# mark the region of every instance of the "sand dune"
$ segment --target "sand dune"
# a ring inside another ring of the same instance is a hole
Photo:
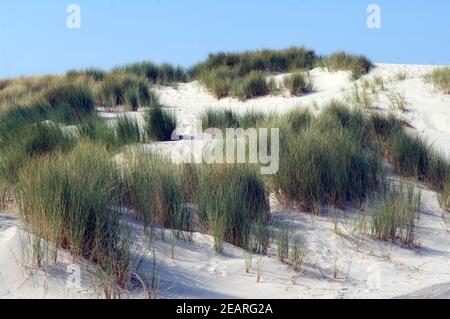
[[[432,285],[450,282],[450,216],[439,208],[436,193],[418,185],[423,191],[424,210],[418,223],[417,234],[420,245],[415,250],[352,235],[350,219],[356,214],[352,211],[338,212],[337,225],[342,232],[339,236],[335,230],[336,222],[328,216],[316,217],[282,209],[272,202],[271,209],[275,222],[289,221],[292,232],[303,232],[308,239],[309,250],[304,275],[298,276],[294,271],[274,257],[263,257],[262,278],[260,283],[256,282],[257,256],[253,262],[253,270],[247,275],[244,266],[244,250],[225,244],[225,254],[215,255],[212,237],[195,232],[193,243],[176,242],[174,258],[172,258],[172,240],[155,240],[156,268],[160,282],[157,296],[165,298],[391,298],[406,295]],[[347,72],[330,73],[322,69],[314,69],[310,72],[315,84],[314,92],[304,97],[291,97],[285,92],[272,96],[254,99],[243,102],[233,98],[226,98],[219,101],[212,97],[199,82],[181,83],[174,87],[162,87],[156,90],[163,104],[173,109],[181,125],[180,134],[191,135],[195,133],[195,123],[202,111],[209,107],[218,108],[228,108],[238,112],[253,110],[282,113],[297,107],[309,107],[316,113],[330,100],[343,98],[353,85]],[[62,261],[53,267],[45,270],[25,269],[21,266],[20,236],[23,232],[20,222],[14,215],[0,215],[0,298],[99,298],[102,293],[96,290],[92,274],[84,268],[80,288],[67,288],[69,261]],[[408,104],[405,112],[393,111],[396,115],[410,124],[416,132],[425,137],[438,149],[450,156],[450,95],[441,94],[423,80],[423,76],[436,66],[377,64],[371,73],[360,80],[383,77],[387,89],[404,94]],[[148,148],[172,155],[175,160],[184,152],[189,152],[189,146],[186,140],[162,143],[152,143]],[[142,226],[130,220],[141,251],[145,246]],[[141,266],[148,273],[155,273],[152,252],[148,251]],[[381,92],[376,106],[379,111],[385,112],[389,110],[388,98]],[[137,289],[126,294],[130,297],[142,297],[142,291]],[[395,80],[398,73],[406,73],[406,79],[402,81]],[[279,75],[276,80],[280,81],[286,75]],[[134,113],[139,119],[142,113]],[[394,181],[399,177],[390,176]]]

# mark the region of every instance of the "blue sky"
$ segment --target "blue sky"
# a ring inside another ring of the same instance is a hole
[[[152,60],[156,62],[169,62],[189,66],[206,57],[208,52],[266,48],[281,48],[304,45],[324,54],[341,49],[352,52],[367,54],[374,62],[432,64],[450,64],[450,1],[442,0],[254,0],[53,0],[1,0],[0,5],[0,77],[50,73],[62,73],[69,69],[94,66],[108,68],[124,63],[142,60]],[[366,7],[373,2],[381,6],[382,29],[369,29],[366,25]],[[68,29],[66,25],[68,5],[74,3],[81,6],[81,30]]]

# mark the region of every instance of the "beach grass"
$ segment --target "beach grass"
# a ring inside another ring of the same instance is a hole
[[[386,95],[389,101],[389,105],[392,110],[398,110],[405,113],[408,103],[404,94],[397,92],[387,92]]]
[[[325,66],[332,71],[343,70],[350,70],[354,78],[358,78],[363,75],[368,73],[373,66],[369,59],[364,56],[354,55],[340,52],[327,56],[320,57],[312,50],[301,47],[294,47],[283,50],[269,50],[249,51],[238,53],[234,52],[228,53],[222,52],[209,55],[207,60],[199,63],[193,67],[189,72],[192,78],[200,80],[217,99],[221,99],[230,95],[244,100],[277,92],[277,86],[273,79],[263,84],[262,76],[285,73],[294,72],[293,78],[286,84],[293,95],[300,95],[311,91],[312,85],[307,76],[300,77],[299,73],[310,70],[317,66]]]
[[[247,247],[252,232],[256,232],[256,224],[261,227],[268,224],[270,220],[267,194],[264,184],[256,169],[245,165],[206,165],[200,168],[199,188],[197,196],[198,216],[202,230],[213,235],[215,240],[215,250],[221,254],[224,249],[223,243],[227,242],[240,247]],[[268,244],[261,232],[255,235],[256,245],[262,245],[266,249]]]
[[[258,71],[266,73],[284,73],[299,69],[303,69],[307,70],[313,68],[317,60],[317,56],[314,51],[303,47],[292,47],[284,50],[265,50],[227,53],[223,52],[213,54],[209,54],[208,59],[194,66],[190,71],[193,77],[200,76],[205,72],[222,67],[233,68],[241,77],[254,71]]]
[[[450,164],[446,157],[436,150],[420,136],[411,134],[406,132],[403,132],[397,135],[391,136],[388,148],[390,162],[392,163],[396,172],[403,176],[416,179],[421,182],[428,184],[438,190],[443,188],[447,179],[450,174]]]
[[[138,143],[142,141],[142,135],[137,119],[124,115],[117,117],[116,131],[117,137],[119,144],[124,145],[129,144]]]
[[[95,97],[99,104],[110,107],[125,106],[131,110],[136,111],[138,107],[151,107],[158,104],[158,98],[150,89],[147,80],[143,77],[138,76],[134,74],[116,72],[108,75],[105,79],[95,86]]]
[[[369,89],[368,85],[360,85],[356,82],[354,82],[353,87],[350,91],[346,93],[344,100],[350,105],[354,107],[368,110],[373,108],[375,102],[375,98]]]
[[[148,233],[152,233],[156,222],[160,223],[163,227],[180,231],[191,231],[189,210],[184,209],[184,194],[181,168],[162,156],[146,152],[142,149],[137,150],[125,154],[126,163],[122,185],[122,195],[125,205],[133,210],[142,221]]]
[[[166,85],[178,82],[186,82],[188,79],[188,74],[186,70],[180,66],[175,66],[171,64],[167,63],[161,64],[156,64],[152,62],[148,61],[140,62],[117,67],[113,69],[113,72],[134,74],[141,77],[145,77],[149,82],[155,84]]]
[[[357,55],[351,54],[341,51],[339,51],[328,56],[322,57],[318,63],[322,66],[327,68],[331,71],[350,70],[354,79],[357,79],[364,75],[369,73],[373,66],[372,62],[366,57],[362,55]]]
[[[16,184],[19,172],[23,165],[33,157],[40,156],[57,152],[68,152],[75,146],[76,142],[75,136],[69,133],[64,132],[59,126],[51,122],[38,122],[24,128],[16,137],[15,142],[7,145],[2,151],[0,155],[0,178],[7,181],[12,184]]]
[[[47,103],[51,107],[55,109],[64,108],[71,110],[71,118],[78,121],[82,119],[82,117],[92,113],[95,109],[94,97],[90,88],[82,85],[65,84],[59,86],[53,87],[42,93],[42,97],[43,103]]]
[[[428,185],[438,191],[441,191],[450,175],[450,162],[446,156],[423,138],[419,135],[406,130],[404,123],[393,115],[383,115],[375,113],[368,118],[366,132],[369,139],[383,150],[385,160],[393,166],[395,173],[407,178],[411,178]]]
[[[67,249],[75,259],[84,258],[99,266],[105,271],[119,280],[116,284],[125,285],[129,278],[129,264],[120,256],[127,255],[124,249],[120,220],[120,210],[115,209],[120,205],[120,198],[117,185],[117,168],[110,158],[107,151],[89,143],[78,144],[74,151],[66,155],[58,154],[38,157],[28,162],[20,174],[18,185],[18,198],[21,216],[28,226],[35,239],[39,241],[44,240],[57,248]],[[53,260],[57,261],[57,249],[45,250]],[[42,266],[43,259],[39,258],[36,262],[38,266]],[[36,249],[43,249],[38,245],[32,245]],[[40,252],[36,256],[42,256]]]
[[[145,129],[146,135],[149,139],[153,140],[162,141],[168,141],[172,140],[172,135],[177,127],[177,120],[175,114],[161,106],[151,107],[146,113],[145,116]]]
[[[382,157],[376,148],[367,143],[364,132],[364,120],[361,112],[357,110],[352,111],[334,102],[316,118],[296,131],[288,131],[281,134],[280,157],[280,169],[270,180],[271,187],[278,201],[288,206],[293,206],[318,213],[321,205],[327,204],[342,208],[349,202],[361,203],[371,192],[377,189],[382,177]]]
[[[109,125],[106,121],[100,118],[97,114],[93,114],[82,121],[78,127],[78,135],[81,139],[85,139],[95,143],[101,144],[109,150],[113,150],[119,147],[119,143],[117,137],[115,128],[113,125]]]
[[[241,114],[239,114],[230,109],[220,109],[208,108],[201,113],[202,130],[205,130],[211,128],[217,128],[223,130],[227,128],[241,128],[245,129],[249,128],[268,127],[273,127],[274,123],[279,118],[275,114],[267,113],[253,110],[249,110]]]
[[[414,245],[416,241],[416,221],[418,220],[422,205],[421,202],[421,193],[416,191],[414,186],[401,184],[399,185],[391,185],[377,198],[374,204],[374,213],[371,224],[372,234],[378,238],[378,239],[396,241],[398,240],[407,245]]]
[[[434,70],[430,73],[425,76],[425,80],[430,83],[433,84],[436,89],[443,92],[447,94],[450,94],[450,67],[445,67],[443,68],[438,68]]]
[[[244,77],[240,79],[235,81],[232,89],[233,95],[238,97],[239,99],[244,100],[250,99],[254,98],[268,95],[270,93],[270,89],[269,84],[263,72],[255,71],[250,73]]]
[[[314,86],[309,73],[299,72],[295,72],[290,75],[286,76],[283,81],[284,85],[289,91],[292,96],[301,96],[311,92]]]

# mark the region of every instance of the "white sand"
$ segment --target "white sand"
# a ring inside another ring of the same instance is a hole
[[[156,240],[156,258],[160,281],[158,296],[165,298],[389,298],[408,294],[433,285],[450,282],[450,217],[440,209],[434,192],[419,186],[422,190],[424,206],[417,229],[417,235],[420,245],[415,249],[408,249],[392,244],[355,236],[350,230],[355,213],[350,211],[337,213],[338,227],[342,235],[336,235],[333,219],[327,216],[319,217],[281,209],[272,203],[272,215],[275,223],[288,221],[293,234],[298,232],[306,235],[309,250],[304,273],[301,277],[276,258],[275,244],[270,252],[271,257],[264,257],[261,283],[256,282],[257,256],[253,260],[253,269],[249,275],[244,271],[245,260],[243,250],[226,244],[224,255],[214,254],[213,238],[196,232],[193,243],[177,241],[175,247],[175,259],[172,259],[172,240]],[[163,87],[157,91],[163,104],[173,109],[180,121],[182,134],[191,135],[195,132],[194,124],[202,111],[209,107],[218,108],[229,108],[241,113],[251,109],[269,112],[285,112],[295,107],[316,105],[318,111],[332,98],[342,98],[352,85],[347,72],[330,73],[320,69],[316,69],[311,72],[316,88],[315,92],[304,97],[290,98],[285,92],[280,95],[260,98],[243,102],[230,98],[217,101],[197,82],[179,84],[177,88]],[[450,156],[450,96],[439,93],[423,80],[423,75],[432,70],[433,66],[377,64],[376,68],[365,78],[380,76],[385,80],[387,89],[404,94],[408,102],[407,111],[403,113],[396,111],[396,115],[404,119],[438,148]],[[23,270],[19,263],[20,255],[19,242],[20,224],[15,217],[0,216],[0,297],[15,298],[55,297],[62,298],[96,298],[101,296],[88,272],[83,270],[83,279],[81,288],[75,289],[66,287],[66,263],[61,262],[46,271],[33,271],[33,276],[23,277]],[[180,153],[189,151],[189,141],[150,144],[149,148],[172,154],[176,160]],[[143,269],[148,279],[153,275],[152,256],[144,257]],[[142,226],[133,223],[137,242],[144,243]],[[387,99],[381,92],[377,108],[389,110]],[[408,77],[403,81],[395,81],[395,75],[403,71]],[[138,292],[131,292],[126,296],[137,297],[143,296]]]

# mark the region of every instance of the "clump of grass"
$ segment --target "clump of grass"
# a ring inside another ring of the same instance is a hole
[[[289,257],[289,227],[287,223],[285,223],[278,229],[277,238],[277,247],[278,257],[280,258],[281,262],[285,262]]]
[[[405,81],[407,78],[407,74],[404,72],[400,72],[395,75],[395,80],[398,81]]]
[[[145,120],[146,124],[145,129],[147,137],[151,139],[155,139],[159,141],[169,141],[172,139],[172,135],[175,130],[177,126],[177,122],[175,114],[172,113],[160,106],[152,108],[148,110],[145,116]]]
[[[2,88],[0,91],[0,109],[4,107],[8,107],[15,104],[26,104],[35,99],[44,92],[44,91],[61,84],[65,83],[65,79],[59,76],[54,76],[44,75],[46,76],[32,77],[19,77],[21,78],[3,80],[1,84]]]
[[[45,91],[42,96],[43,101],[48,104],[53,108],[66,108],[70,110],[73,119],[78,120],[91,113],[95,110],[94,99],[91,91],[88,87],[69,84],[64,84],[66,85],[57,86]]]
[[[239,124],[240,127],[245,129],[248,128],[253,128],[260,127],[264,126],[273,119],[274,119],[274,115],[272,114],[268,114],[266,113],[253,110],[250,110],[238,116],[238,120]]]
[[[276,120],[276,117],[272,114],[265,114],[267,113],[251,110],[247,111],[242,114],[238,114],[232,110],[222,109],[218,109],[208,108],[201,114],[202,128],[204,130],[211,128],[225,129],[228,128],[254,128],[258,127],[267,126],[271,122]]]
[[[188,78],[188,75],[185,69],[180,66],[174,66],[170,64],[166,63],[159,65],[148,61],[144,61],[115,68],[113,72],[136,74],[135,75],[146,77],[145,78],[149,81],[154,84],[159,84],[163,85],[178,82],[186,82]]]
[[[135,111],[139,107],[151,107],[158,104],[158,98],[149,88],[147,81],[142,77],[131,74],[118,72],[110,74],[107,78],[98,85],[96,91],[96,99],[101,104],[109,107],[122,106],[126,106]]]
[[[8,194],[8,189],[4,182],[0,180],[0,210],[2,210],[6,208],[6,201]]]
[[[117,133],[118,142],[123,145],[127,144],[138,143],[142,140],[142,136],[140,128],[138,123],[136,119],[132,119],[125,115],[123,116],[119,116],[117,120],[116,135]]]
[[[198,193],[197,195],[198,213],[200,225],[203,230],[213,235],[215,239],[215,250],[219,253],[223,253],[223,242],[225,241],[240,247],[247,247],[248,243],[254,224],[267,225],[270,219],[268,201],[264,184],[256,170],[246,165],[206,165],[201,168]],[[255,235],[256,244],[266,245],[266,242],[258,242],[262,238]]]
[[[66,133],[56,124],[49,122],[35,124],[28,128],[24,135],[24,139],[22,141],[23,152],[28,156],[48,154],[57,151],[66,152],[72,149],[75,145],[75,140],[73,136],[68,133]]]
[[[373,79],[372,83],[372,87],[375,87],[375,90],[371,90],[374,92],[371,93],[376,93],[373,91],[378,90],[376,89],[383,91],[385,90],[385,84],[383,78],[379,76],[375,76]]]
[[[80,78],[84,80],[96,82],[103,81],[107,76],[107,72],[101,69],[97,68],[87,68],[89,69],[79,70],[70,70],[66,73],[66,77],[70,80],[75,81]]]
[[[122,184],[123,188],[122,193],[126,206],[132,208],[140,219],[142,220],[147,231],[153,229],[155,222],[159,222],[165,227],[181,231],[191,231],[191,226],[188,211],[183,207],[184,193],[182,188],[181,173],[179,167],[162,157],[154,154],[149,154],[141,149],[140,150],[126,154],[126,165]]]
[[[405,95],[398,92],[390,92],[385,94],[387,95],[389,101],[390,107],[393,110],[399,110],[403,112],[407,111],[406,110],[407,103]]]
[[[109,150],[113,150],[119,146],[119,142],[117,138],[116,131],[114,126],[110,125],[105,121],[101,119],[98,115],[94,114],[86,118],[81,122],[78,128],[78,136],[83,139],[86,139],[92,142],[101,144]]]
[[[274,76],[270,76],[267,83],[268,83],[268,87],[269,91],[271,94],[275,94],[279,92],[280,91],[280,87],[275,77]]]
[[[343,208],[349,200],[360,204],[379,184],[382,173],[382,158],[375,148],[367,147],[364,137],[364,121],[361,113],[352,113],[336,106],[331,106],[324,114],[296,134],[283,134],[280,147],[280,167],[278,173],[272,176],[270,183],[277,199],[282,203],[289,206],[293,205],[303,209],[319,212],[320,205],[328,204]]]
[[[10,145],[11,141],[15,140],[20,133],[25,127],[37,122],[44,121],[48,112],[48,108],[41,105],[31,106],[30,107],[18,105],[14,105],[0,113],[0,149]]]
[[[116,150],[124,145],[142,142],[142,132],[136,119],[132,119],[125,115],[119,116],[117,119],[117,123],[113,124],[108,123],[97,115],[94,114],[86,118],[82,121],[78,127],[77,133],[79,138],[90,141],[94,143],[103,145],[105,147],[110,151]]]
[[[184,191],[185,202],[195,203],[197,202],[197,198],[199,178],[199,169],[196,164],[189,163],[191,164],[186,164],[182,166],[181,171],[181,179]]]
[[[370,137],[378,143],[386,145],[389,141],[389,137],[400,134],[404,130],[404,126],[403,122],[391,114],[387,116],[378,113],[374,113],[368,118],[367,125],[367,131]]]
[[[447,180],[442,188],[442,189],[438,195],[439,202],[441,207],[444,211],[449,211],[450,213],[450,178],[447,178]]]
[[[232,69],[228,67],[219,67],[219,68],[211,70],[207,72],[201,77],[201,81],[216,98],[219,99],[226,97],[230,95],[234,85],[234,82],[238,76],[236,72]]]
[[[373,66],[372,62],[366,57],[362,55],[355,55],[346,53],[341,51],[330,55],[331,56],[324,57],[320,60],[319,64],[327,68],[331,71],[350,70],[354,79],[356,79],[364,75],[369,73]]]
[[[257,262],[256,275],[256,281],[258,284],[261,280],[263,273],[264,260],[262,256],[263,255],[259,255]]]
[[[313,116],[308,108],[299,108],[289,112],[281,117],[278,122],[280,127],[286,127],[290,132],[299,133],[303,129],[308,126],[313,120]]]
[[[414,186],[398,185],[400,186],[390,186],[376,201],[374,207],[374,214],[372,220],[372,234],[378,238],[384,240],[390,240],[394,241],[399,240],[404,244],[411,245],[415,244],[415,236],[416,220],[418,219],[421,208],[421,193],[414,190]]]
[[[424,140],[419,136],[413,135],[406,132],[401,133],[390,137],[388,148],[388,152],[389,160],[392,164],[396,172],[403,176],[415,178],[422,182],[428,183],[440,191],[444,185],[447,178],[450,174],[450,165],[448,161],[445,157],[435,150]]]
[[[82,144],[72,153],[66,156],[58,155],[46,157],[40,157],[28,163],[21,172],[18,185],[19,205],[22,216],[36,240],[44,240],[53,245],[67,250],[76,258],[85,258],[96,264],[116,278],[119,285],[126,285],[130,277],[128,261],[121,257],[128,255],[121,235],[120,212],[112,207],[118,207],[119,192],[116,183],[116,169],[107,152],[97,146]],[[56,249],[52,257],[57,260]],[[34,246],[37,250],[40,246]]]
[[[366,109],[370,109],[373,107],[374,103],[374,98],[369,91],[369,88],[365,85],[359,85],[355,82],[352,89],[349,93],[347,93],[344,100],[352,106],[358,108]]]
[[[406,131],[403,122],[392,115],[386,116],[378,114],[372,114],[367,121],[367,134],[371,140],[380,145],[384,152],[384,155],[387,161],[392,164],[396,173],[402,176],[415,179],[432,186],[438,191],[442,190],[450,173],[450,164],[448,160],[445,156],[435,149],[421,137]]]
[[[307,242],[305,237],[301,235],[296,235],[293,240],[290,257],[290,261],[294,270],[297,272],[301,272],[303,267],[305,258],[307,254]]]
[[[190,73],[195,77],[200,76],[206,72],[222,67],[233,68],[242,76],[255,71],[259,71],[267,73],[285,73],[293,70],[302,69],[308,70],[314,67],[317,60],[317,56],[313,50],[309,50],[303,47],[294,47],[283,50],[271,50],[249,51],[238,53],[224,53],[210,54],[207,60],[194,66]]]
[[[364,56],[358,56],[340,52],[327,57],[319,58],[314,51],[303,48],[290,48],[285,50],[272,50],[250,51],[239,53],[226,53],[210,54],[207,60],[194,66],[190,71],[192,77],[201,79],[208,89],[219,99],[231,95],[244,99],[266,95],[277,90],[277,86],[273,78],[269,81],[262,81],[262,76],[267,76],[271,74],[292,72],[300,70],[310,70],[318,64],[326,66],[332,70],[351,70],[355,78],[368,73],[373,64]],[[296,75],[289,85],[293,94],[298,95],[303,88],[302,80]],[[307,80],[303,89],[310,89]]]
[[[191,71],[192,76],[199,78],[214,95],[218,99],[231,95],[244,99],[266,95],[277,90],[277,86],[273,78],[269,81],[262,81],[262,77],[270,73],[277,73],[288,72],[301,69],[308,70],[312,69],[317,59],[314,51],[303,48],[290,48],[290,49],[278,51],[273,50],[251,51],[240,53],[226,53],[210,54],[207,60],[195,66]]]
[[[10,87],[11,81],[12,80],[6,79],[2,79],[4,80],[0,80],[0,91],[1,91],[8,87],[9,85]]]
[[[362,111],[358,108],[354,109],[350,109],[341,102],[336,100],[332,100],[321,113],[316,122],[317,127],[323,130],[329,130],[338,129],[342,127],[350,132],[357,141],[363,142],[364,126],[365,125],[364,118]]]
[[[242,100],[245,100],[257,97],[268,95],[270,91],[269,85],[264,74],[261,72],[251,72],[240,80],[235,82],[233,90],[234,90],[234,95],[238,97]]]
[[[49,154],[56,152],[68,152],[76,145],[75,137],[69,133],[65,133],[58,125],[50,122],[32,124],[24,128],[16,137],[13,143],[6,145],[0,156],[0,177],[12,184],[17,181],[18,174],[22,166],[33,157]]]
[[[217,110],[209,108],[201,114],[202,128],[204,130],[211,128],[225,129],[226,128],[235,128],[240,127],[239,118],[237,114],[230,110]]]
[[[434,70],[430,73],[425,76],[425,80],[430,83],[434,85],[436,89],[442,91],[447,94],[450,94],[450,67],[445,67],[443,68],[438,68]]]
[[[284,78],[284,83],[285,87],[289,90],[290,94],[294,96],[301,96],[310,92],[313,90],[313,84],[310,76],[309,73],[297,72],[294,73]]]
[[[426,142],[418,136],[410,134],[404,133],[391,137],[390,154],[391,160],[395,170],[403,176],[412,177],[424,176],[426,174],[428,167],[428,148]]]

